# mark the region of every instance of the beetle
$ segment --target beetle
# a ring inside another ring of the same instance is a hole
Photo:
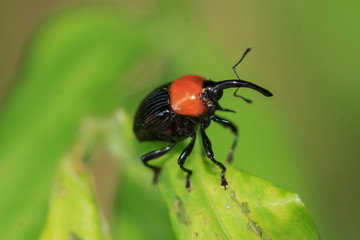
[[[221,187],[227,188],[228,184],[225,176],[226,168],[223,164],[214,158],[211,142],[205,132],[205,130],[209,125],[212,120],[228,128],[233,132],[234,136],[233,142],[227,160],[229,164],[232,160],[238,137],[238,131],[236,126],[231,122],[216,115],[214,111],[221,111],[234,112],[233,110],[227,109],[220,106],[218,102],[223,94],[223,90],[230,88],[237,88],[233,95],[239,97],[250,103],[251,101],[243,97],[236,94],[239,87],[244,87],[253,89],[268,97],[272,96],[271,92],[255,84],[240,79],[235,69],[244,58],[251,48],[247,48],[240,60],[232,67],[238,79],[234,79],[217,82],[208,80],[204,77],[197,75],[186,75],[178,78],[174,81],[161,86],[152,91],[142,102],[139,107],[134,122],[134,133],[139,141],[161,141],[168,142],[169,145],[161,149],[149,152],[141,157],[143,164],[154,171],[154,183],[156,183],[160,172],[162,168],[148,164],[150,161],[167,153],[174,147],[176,143],[191,137],[190,143],[185,148],[180,155],[178,159],[178,163],[181,169],[187,173],[185,188],[190,191],[191,185],[190,178],[192,171],[184,166],[186,160],[192,151],[195,143],[197,129],[200,125],[200,132],[203,144],[207,157],[221,169]]]

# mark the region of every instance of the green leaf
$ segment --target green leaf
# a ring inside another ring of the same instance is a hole
[[[207,159],[203,159],[195,149],[188,159],[188,167],[194,171],[191,177],[192,189],[189,193],[185,188],[185,182],[186,174],[181,171],[177,165],[177,156],[173,155],[165,164],[161,173],[160,182],[161,191],[168,207],[175,232],[179,239],[267,239],[319,239],[317,231],[302,202],[297,194],[288,191],[274,185],[268,181],[244,172],[239,171],[230,166],[227,166],[226,176],[230,186],[225,190],[220,187],[220,169]]]
[[[1,108],[0,129],[0,192],[4,197],[0,197],[0,213],[1,219],[7,219],[0,223],[0,239],[36,239],[39,235],[45,221],[48,192],[58,160],[70,147],[77,130],[80,119],[87,115],[106,111],[116,104],[114,97],[121,98],[114,89],[124,89],[125,81],[121,81],[125,73],[145,54],[144,40],[138,36],[136,31],[125,19],[118,8],[94,6],[77,8],[62,12],[48,19],[37,29],[28,46],[12,88]]]
[[[106,223],[102,217],[96,202],[94,195],[92,178],[89,169],[82,161],[83,155],[81,149],[76,149],[73,153],[63,159],[58,169],[57,174],[50,201],[50,205],[46,227],[41,236],[40,240],[57,239],[70,239],[74,240],[83,239],[89,239],[93,240],[102,239],[110,239],[109,229]]]
[[[192,188],[189,193],[185,187],[186,174],[180,169],[177,163],[178,156],[183,148],[181,143],[172,152],[158,160],[154,160],[151,164],[158,165],[164,162],[159,181],[160,189],[169,211],[173,228],[178,239],[262,239],[266,240],[273,239],[320,239],[315,226],[298,195],[276,186],[266,180],[238,170],[228,165],[227,166],[226,176],[230,186],[225,190],[220,187],[220,169],[208,159],[199,154],[200,146],[195,147],[193,152],[189,157],[185,165],[194,172],[191,177]],[[131,123],[126,114],[120,112],[117,123],[110,121],[106,124],[106,134],[110,151],[119,158],[124,157],[123,151],[127,148],[127,153],[134,155],[134,146],[128,145],[134,142],[134,137],[129,130]],[[128,161],[126,165],[127,171],[138,180],[147,177],[147,182],[151,182],[151,176],[142,174],[144,167],[137,162]],[[149,174],[150,169],[146,169]]]
[[[116,189],[111,188],[112,193],[116,191],[109,205],[104,205],[104,201],[99,200],[102,207],[110,209],[108,213],[111,231],[113,239],[152,239],[165,240],[176,239],[172,230],[167,209],[161,197],[158,186],[154,186],[151,182],[145,180],[151,178],[151,173],[143,165],[137,156],[139,151],[131,126],[133,121],[123,110],[119,110],[109,116],[105,117],[88,117],[82,123],[81,131],[78,140],[86,150],[86,157],[90,154],[94,153],[94,149],[99,149],[109,158],[116,160],[122,170],[120,178],[116,182]],[[102,190],[98,187],[109,188],[106,183],[99,186],[99,182],[104,182],[104,179],[97,179],[95,173],[95,180],[97,180],[97,192],[100,197]],[[109,176],[110,173],[104,172],[102,178],[114,178],[114,176]],[[153,231],[161,225],[162,231]],[[108,165],[109,161],[103,164]]]
[[[171,11],[165,11],[167,16],[152,23],[135,26],[133,21],[127,22],[117,8],[95,6],[91,7],[75,8],[53,17],[40,27],[30,43],[13,88],[1,109],[0,128],[0,191],[5,197],[0,198],[0,215],[3,220],[0,225],[0,239],[34,239],[38,237],[45,221],[48,194],[55,167],[60,157],[70,146],[76,133],[79,120],[86,116],[108,110],[125,99],[121,104],[130,109],[136,102],[127,97],[129,87],[141,91],[151,85],[147,74],[145,81],[143,77],[136,77],[140,84],[128,79],[134,65],[138,65],[140,57],[146,54],[145,42],[149,41],[157,49],[162,49],[162,54],[172,56],[177,66],[171,68],[162,67],[171,78],[186,71],[202,73],[212,76],[215,70],[209,73],[209,69],[224,69],[225,61],[219,61],[223,54],[209,59],[209,50],[213,51],[217,48],[203,29],[197,24],[190,24],[192,30],[188,32],[180,31],[185,25],[187,30],[189,24],[183,20],[182,11],[176,17]],[[185,175],[176,165],[177,155],[167,162],[162,175],[160,186],[169,207],[175,229],[179,238],[214,236],[233,237],[234,222],[228,222],[235,216],[227,216],[222,208],[228,206],[240,217],[234,221],[246,229],[250,220],[249,240],[262,230],[262,234],[272,238],[276,236],[267,224],[272,224],[281,230],[283,225],[277,226],[276,217],[266,217],[256,215],[258,208],[267,206],[253,196],[265,197],[264,190],[253,183],[241,173],[234,177],[236,170],[228,168],[227,176],[231,187],[226,191],[219,189],[219,169],[206,165],[202,166],[201,158],[194,152],[189,158],[190,167],[194,169],[192,193],[188,193],[184,188]],[[138,194],[148,190],[151,180],[149,171],[141,165],[139,157],[144,151],[138,152],[127,159],[125,153],[120,157],[137,163],[131,163],[132,170],[123,175],[125,184],[128,176],[134,180],[124,192],[118,193],[119,205],[127,209],[135,208],[139,214],[129,211],[130,221],[121,208],[117,208],[115,219],[124,218],[122,222],[132,222],[131,226],[120,223],[133,233],[142,231],[139,238],[149,236],[143,228],[154,229],[157,213],[155,203],[160,204],[157,198],[148,199],[155,191]],[[65,211],[67,204],[51,203],[50,222],[44,236],[54,232],[54,210],[63,206]],[[311,222],[302,207],[294,208],[300,211],[290,216],[298,216],[299,222]],[[85,189],[79,189],[78,199],[84,198],[84,205],[90,205],[88,193]],[[143,220],[142,215],[147,215],[151,220]],[[307,232],[299,227],[299,235]],[[206,218],[199,218],[199,210]],[[236,201],[241,203],[236,212]],[[144,173],[144,179],[135,168]],[[281,203],[280,198],[270,199]],[[161,228],[169,229],[167,225],[162,224]],[[133,98],[140,101],[140,94]],[[122,194],[128,194],[126,202]],[[288,147],[282,152],[291,152]],[[122,89],[118,95],[115,89]],[[235,198],[230,196],[233,189]],[[284,236],[292,236],[283,231]],[[168,29],[163,36],[163,29]],[[249,200],[245,206],[242,202]],[[143,221],[138,225],[140,217]],[[254,117],[249,120],[257,121]],[[134,204],[129,207],[126,203]],[[142,30],[146,33],[138,34]],[[189,52],[193,55],[190,59]],[[235,183],[239,184],[238,190]]]

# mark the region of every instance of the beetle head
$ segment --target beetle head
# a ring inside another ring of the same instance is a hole
[[[213,109],[214,110],[222,110],[229,111],[219,106],[218,102],[221,98],[223,94],[223,90],[230,88],[237,88],[237,89],[234,93],[234,96],[239,97],[246,101],[246,102],[251,103],[251,100],[245,98],[236,94],[237,90],[241,87],[244,87],[253,89],[263,94],[263,95],[268,97],[273,96],[271,92],[255,84],[246,81],[240,80],[236,80],[232,79],[234,80],[226,80],[224,81],[216,82],[209,80],[205,81],[203,85],[203,98],[209,109],[209,110]]]

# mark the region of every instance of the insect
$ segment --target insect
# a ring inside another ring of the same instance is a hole
[[[227,188],[228,184],[225,176],[226,168],[223,164],[214,158],[211,142],[206,134],[205,130],[209,125],[212,120],[228,128],[233,132],[234,136],[233,142],[227,160],[229,164],[233,158],[233,154],[238,138],[238,134],[237,127],[231,122],[216,115],[215,111],[235,112],[233,110],[227,109],[220,106],[218,102],[223,94],[223,90],[230,88],[237,88],[233,95],[239,97],[250,103],[251,101],[243,97],[236,94],[239,87],[244,87],[253,89],[268,97],[272,96],[271,92],[259,86],[249,82],[241,80],[236,72],[236,68],[252,48],[247,48],[240,60],[232,67],[238,79],[226,80],[218,82],[212,81],[197,75],[185,75],[171,82],[157,88],[153,91],[143,100],[138,109],[134,123],[134,131],[139,141],[162,141],[170,143],[166,147],[147,153],[141,157],[143,164],[154,171],[154,183],[156,183],[160,172],[162,168],[148,164],[150,161],[163,155],[170,151],[178,142],[191,137],[190,143],[185,148],[180,155],[178,159],[178,163],[181,169],[187,173],[186,182],[186,188],[190,191],[191,187],[190,176],[192,175],[192,171],[184,166],[186,160],[193,150],[198,128],[200,126],[200,132],[203,144],[207,157],[221,169],[221,187]]]

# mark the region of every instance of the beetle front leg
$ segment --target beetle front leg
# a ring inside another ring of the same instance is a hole
[[[228,183],[225,177],[226,168],[225,167],[223,164],[215,160],[214,155],[212,150],[212,146],[211,142],[207,136],[205,132],[205,126],[203,123],[201,126],[201,132],[203,143],[207,157],[214,163],[219,166],[222,171],[221,174],[221,186],[226,190],[227,185],[228,187]]]
[[[193,149],[196,137],[196,132],[194,131],[191,135],[192,138],[190,142],[186,148],[183,151],[180,156],[178,160],[178,163],[181,169],[187,173],[186,186],[186,190],[187,188],[190,192],[191,186],[190,177],[192,173],[192,171],[188,169],[183,166],[188,156],[189,156]]]
[[[157,183],[159,172],[160,174],[161,168],[159,167],[153,166],[148,164],[149,161],[159,157],[163,155],[169,151],[175,146],[176,142],[174,141],[172,141],[169,146],[165,147],[165,148],[153,151],[146,154],[141,157],[141,159],[144,165],[150,168],[154,171],[154,175],[153,182],[155,184]]]
[[[227,160],[228,163],[231,163],[233,159],[233,155],[236,145],[236,144],[238,140],[238,131],[237,127],[228,120],[224,119],[221,118],[215,115],[211,116],[211,119],[219,123],[225,127],[229,127],[234,134],[234,138],[233,143],[228,155]]]

